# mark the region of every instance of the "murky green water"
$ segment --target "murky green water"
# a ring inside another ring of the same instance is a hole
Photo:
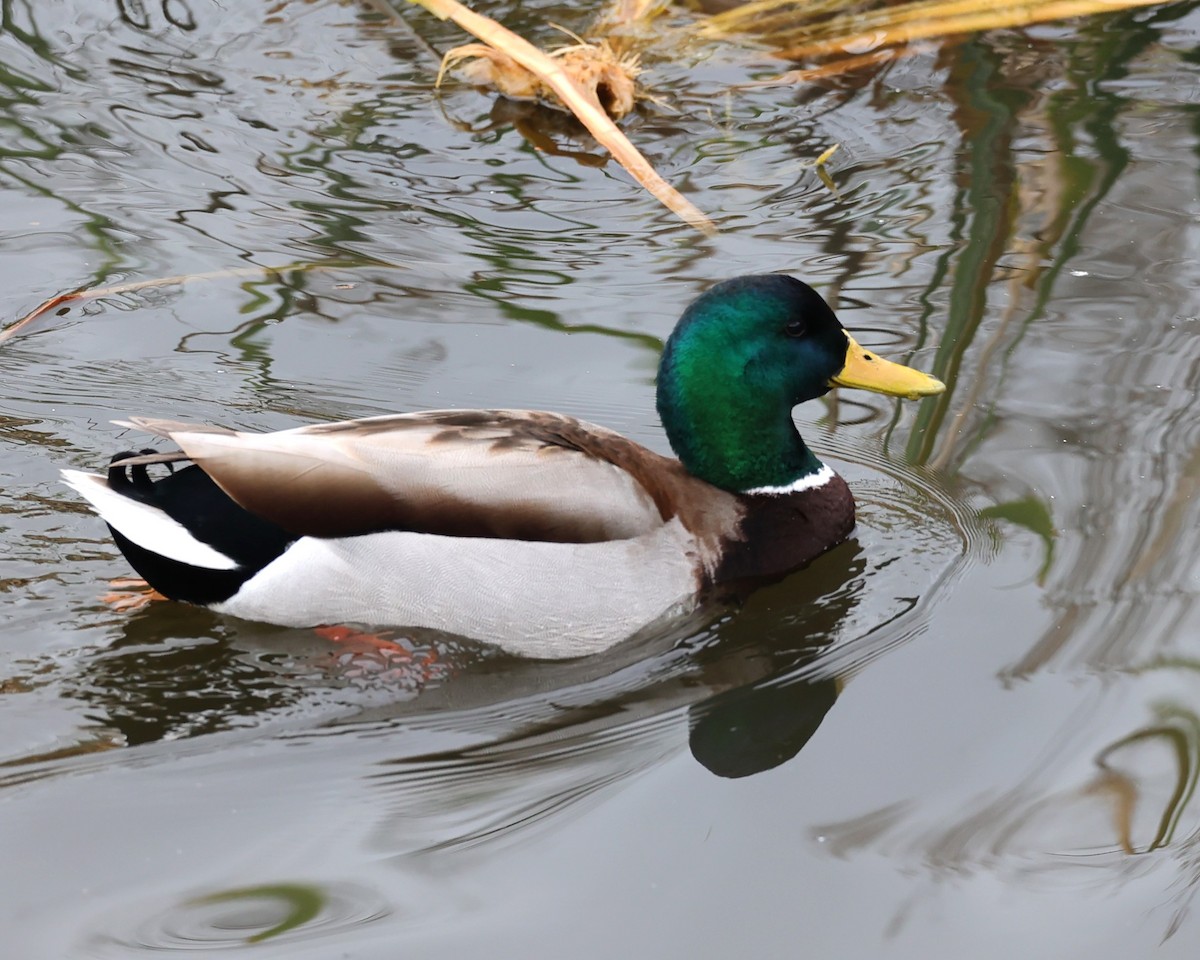
[[[390,23],[353,2],[4,2],[0,52],[0,324],[70,289],[245,268],[261,269],[72,304],[0,348],[0,920],[12,957],[122,958],[150,952],[288,957],[1053,957],[1193,956],[1200,856],[1200,422],[1200,10],[1186,3],[982,38],[800,91],[726,89],[764,67],[731,48],[695,64],[650,64],[649,80],[676,112],[651,109],[626,125],[661,170],[722,226],[713,241],[691,233],[609,167],[537,151],[515,129],[537,119],[455,83],[433,97],[434,57],[461,35],[418,12]],[[135,412],[263,428],[433,406],[538,406],[586,417],[665,450],[652,399],[657,347],[686,301],[720,277],[786,268],[828,291],[862,342],[934,371],[952,386],[944,397],[904,406],[857,393],[798,411],[806,437],[849,478],[861,504],[858,537],[730,616],[591,661],[529,665],[431,635],[410,637],[411,653],[390,656],[168,604],[119,614],[98,599],[126,567],[99,523],[56,478],[60,466],[95,468],[129,441],[109,420]],[[535,4],[479,5],[543,40],[545,19],[580,27],[579,14]],[[837,142],[829,191],[806,163]],[[585,138],[557,134],[565,151],[597,155]]]

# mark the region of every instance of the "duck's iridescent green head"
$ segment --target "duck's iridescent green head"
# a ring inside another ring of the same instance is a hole
[[[667,343],[659,367],[658,410],[673,449],[690,473],[726,490],[738,492],[789,486],[820,471],[821,465],[800,439],[791,419],[791,409],[798,404],[821,396],[838,383],[909,397],[940,393],[945,386],[930,376],[883,360],[857,346],[820,295],[805,283],[783,274],[741,276],[713,286],[686,309]]]

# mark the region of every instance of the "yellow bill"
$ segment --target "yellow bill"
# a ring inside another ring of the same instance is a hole
[[[859,388],[883,394],[913,399],[942,393],[945,389],[944,383],[930,375],[884,359],[871,352],[865,350],[847,333],[848,347],[844,366],[841,372],[831,379],[831,385]]]

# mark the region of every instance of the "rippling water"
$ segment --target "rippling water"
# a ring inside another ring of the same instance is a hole
[[[1195,950],[1200,778],[1200,422],[1195,415],[1200,379],[1200,15],[1190,2],[982,37],[798,90],[728,88],[773,68],[745,48],[686,48],[676,64],[649,54],[647,79],[666,103],[629,118],[629,135],[722,229],[713,240],[695,236],[633,187],[582,134],[541,110],[497,102],[454,81],[435,94],[436,54],[462,39],[452,26],[410,9],[395,19],[353,2],[12,2],[4,5],[0,53],[0,327],[61,292],[113,286],[109,296],[66,304],[0,347],[0,850],[0,916],[13,957],[113,957],[176,952],[289,957],[706,956],[1190,956]],[[235,621],[167,603],[120,613],[99,599],[127,570],[100,523],[56,479],[60,466],[93,468],[131,441],[111,420],[136,412],[261,429],[430,406],[548,407],[604,423],[663,451],[652,395],[657,352],[683,304],[712,281],[740,272],[787,269],[823,288],[862,342],[945,378],[948,394],[913,405],[847,393],[797,411],[803,433],[855,488],[861,522],[854,539],[733,611],[717,611],[594,660],[536,665],[433,633],[396,636],[392,647]],[[549,43],[546,21],[583,26],[575,9],[481,2],[490,13]],[[835,142],[828,189],[810,163]]]

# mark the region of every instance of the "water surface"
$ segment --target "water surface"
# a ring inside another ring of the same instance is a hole
[[[1194,412],[1200,381],[1200,13],[1189,2],[979,38],[800,90],[727,90],[771,66],[736,48],[692,50],[683,64],[649,58],[647,79],[674,110],[649,107],[626,125],[654,162],[722,227],[716,239],[698,237],[634,188],[578,130],[454,83],[435,96],[436,50],[461,41],[453,27],[411,10],[391,21],[356,3],[13,3],[5,4],[0,54],[0,323],[63,291],[218,272],[218,276],[71,304],[0,348],[0,841],[0,915],[13,956],[103,958],[178,951],[267,957],[748,956],[1191,956],[1198,932],[1200,716],[1200,422]],[[136,439],[109,421],[137,412],[258,429],[437,406],[551,408],[603,423],[665,452],[652,397],[657,352],[684,303],[717,278],[786,269],[823,288],[862,342],[945,378],[948,394],[909,405],[850,392],[796,411],[804,436],[851,481],[861,508],[856,538],[714,622],[694,621],[592,661],[531,665],[437,635],[410,635],[390,654],[168,604],[123,614],[100,601],[108,580],[129,572],[98,521],[56,480],[59,467],[94,468]],[[574,10],[503,2],[480,7],[549,43],[548,20],[581,27]],[[810,162],[836,142],[829,190]],[[560,155],[539,151],[521,130],[558,143]]]

